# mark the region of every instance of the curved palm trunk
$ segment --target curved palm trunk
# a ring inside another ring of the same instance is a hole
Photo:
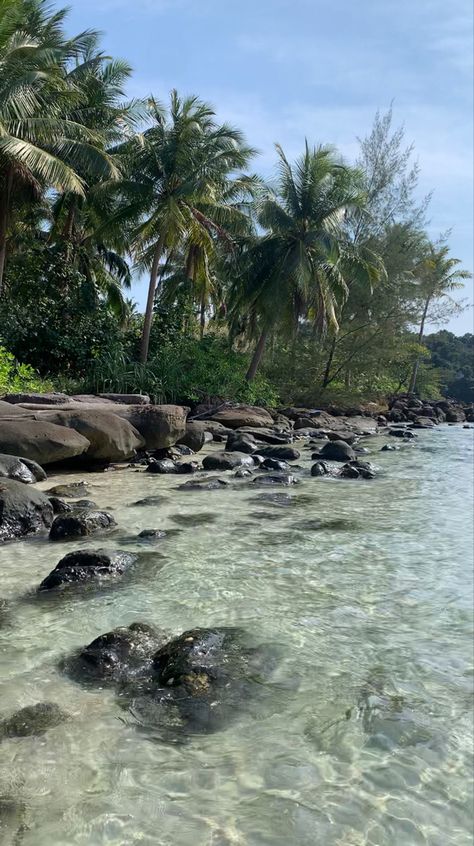
[[[204,291],[201,297],[200,310],[200,336],[201,340],[203,339],[205,328],[206,317],[205,312],[206,308],[205,295]]]
[[[429,306],[431,299],[431,293],[427,298],[424,306],[418,336],[418,342],[421,346],[423,340],[425,323]],[[408,390],[410,393],[415,391],[418,372],[421,356],[417,356],[413,366]]]
[[[327,387],[331,381],[330,376],[330,372],[335,351],[336,347],[337,339],[336,335],[334,335],[331,344],[329,354],[324,373],[322,385],[323,388]]]
[[[3,293],[4,281],[4,274],[6,258],[7,236],[7,231],[10,207],[11,194],[13,183],[13,169],[9,167],[5,173],[5,186],[0,198],[0,297]]]
[[[164,248],[164,236],[162,235],[156,244],[150,276],[146,308],[140,348],[140,361],[146,364],[148,357],[150,336],[153,319],[153,309],[159,271],[159,264]]]
[[[268,330],[264,329],[261,334],[258,341],[248,370],[245,379],[249,382],[254,380],[263,355],[268,334]]]

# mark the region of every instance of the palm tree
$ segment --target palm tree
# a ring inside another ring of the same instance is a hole
[[[469,271],[456,268],[462,261],[449,256],[449,246],[440,241],[436,244],[430,243],[424,260],[420,263],[417,276],[420,287],[422,309],[417,339],[418,344],[422,346],[426,321],[429,316],[429,308],[436,302],[448,297],[450,292],[463,287],[461,280],[469,279],[473,276]],[[414,363],[409,384],[409,392],[415,391],[421,355],[418,355]]]
[[[216,240],[232,248],[231,231],[248,226],[248,216],[243,206],[229,201],[229,196],[243,190],[246,184],[251,187],[253,178],[233,177],[234,172],[245,167],[254,151],[246,145],[241,132],[225,124],[217,125],[213,108],[195,97],[182,98],[173,90],[168,111],[154,100],[150,101],[151,127],[127,147],[132,161],[132,179],[128,186],[129,205],[124,216],[137,216],[138,222],[133,235],[133,244],[138,267],[149,269],[150,277],[140,354],[142,363],[147,361],[156,289],[160,274],[167,258],[187,247],[186,275],[194,280],[197,275],[196,251],[209,255]]]
[[[246,379],[253,380],[263,355],[268,334],[278,324],[296,336],[300,319],[304,315],[313,322],[317,335],[322,335],[328,326],[336,333],[338,329],[338,310],[347,297],[351,275],[363,273],[368,282],[375,282],[384,270],[377,257],[350,244],[344,232],[345,216],[350,209],[363,208],[364,200],[358,173],[342,164],[329,147],[310,148],[306,142],[305,150],[294,166],[289,163],[281,147],[277,145],[278,161],[278,183],[275,191],[267,193],[259,205],[257,212],[258,223],[265,231],[263,237],[255,239],[244,253],[241,274],[233,288],[232,313],[234,322],[240,319],[243,310],[248,311],[250,331],[258,333],[258,339]]]
[[[13,206],[13,198],[25,193],[39,198],[45,189],[53,188],[83,195],[86,178],[114,178],[117,174],[116,168],[105,151],[100,135],[68,117],[73,106],[81,100],[81,92],[67,77],[67,64],[97,37],[92,33],[83,33],[75,39],[66,40],[63,30],[64,10],[52,14],[45,0],[4,0],[0,12],[0,293],[2,287],[9,225]]]

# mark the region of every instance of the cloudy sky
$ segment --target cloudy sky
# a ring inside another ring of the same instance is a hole
[[[96,0],[69,0],[71,31],[94,27],[104,32],[104,48],[113,55],[125,57],[135,69],[130,93],[142,96],[152,93],[162,100],[173,86],[183,93],[195,93],[214,104],[220,117],[241,127],[260,154],[254,167],[267,176],[272,173],[275,140],[281,143],[290,157],[299,154],[306,135],[310,141],[335,144],[351,160],[357,153],[357,137],[368,133],[377,108],[385,111],[393,100],[395,124],[405,126],[407,141],[414,143],[421,170],[420,196],[434,190],[429,217],[432,237],[451,228],[451,249],[467,269],[473,270],[473,88],[473,13],[471,0],[268,0]],[[449,328],[458,333],[473,331],[472,307],[450,322]],[[137,283],[132,294],[141,306],[145,300],[144,283]],[[461,295],[472,303],[472,282]]]

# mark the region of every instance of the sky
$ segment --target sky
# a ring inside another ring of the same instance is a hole
[[[449,241],[454,256],[461,259],[463,268],[473,271],[473,0],[284,0],[109,0],[69,0],[71,33],[87,28],[102,30],[104,51],[128,60],[135,69],[129,90],[132,96],[154,95],[162,102],[173,87],[183,94],[196,94],[214,105],[219,119],[229,121],[244,131],[250,144],[260,151],[253,168],[267,178],[272,175],[275,162],[274,142],[280,142],[290,159],[301,152],[306,136],[311,143],[333,143],[350,162],[356,158],[359,138],[369,133],[376,110],[385,111],[393,101],[394,125],[404,125],[407,143],[413,143],[421,171],[419,187],[420,198],[433,190],[429,214],[429,231],[432,238],[451,229]],[[467,310],[449,322],[448,328],[457,334],[474,331],[471,280],[457,297],[471,304]],[[145,300],[146,280],[135,283],[131,295],[142,308]]]

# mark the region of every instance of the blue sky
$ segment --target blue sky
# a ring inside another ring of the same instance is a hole
[[[467,269],[473,270],[473,13],[471,0],[269,0],[101,0],[71,0],[70,31],[93,27],[104,31],[104,48],[113,55],[125,57],[135,69],[130,94],[141,96],[153,93],[162,101],[173,86],[183,93],[195,93],[214,104],[220,118],[231,121],[246,132],[249,142],[261,151],[253,166],[264,175],[271,175],[274,162],[273,142],[280,142],[289,156],[299,155],[306,135],[310,141],[335,144],[349,160],[357,155],[357,136],[368,134],[376,109],[385,110],[394,100],[394,122],[405,126],[407,141],[414,143],[421,170],[420,196],[434,190],[430,211],[430,234],[434,237],[450,228],[452,252]],[[449,328],[457,333],[473,331],[473,308],[451,321]],[[145,295],[145,282],[135,285],[132,296],[143,306]],[[461,295],[472,301],[472,282]]]

